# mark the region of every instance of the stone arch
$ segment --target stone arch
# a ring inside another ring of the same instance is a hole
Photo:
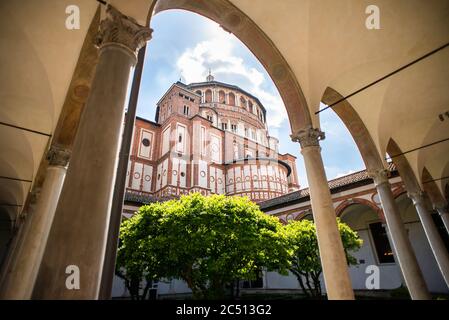
[[[295,218],[294,219],[295,221],[299,221],[307,217],[312,217],[312,221],[313,220],[313,216],[311,208],[307,209],[306,209],[297,214]]]
[[[364,205],[372,209],[382,221],[386,221],[385,220],[382,209],[380,208],[374,203],[366,199],[360,198],[351,198],[353,199],[348,199],[339,204],[335,210],[336,212],[336,216],[341,218],[344,212],[349,206],[357,204]]]
[[[349,225],[353,230],[364,228],[367,223],[381,220],[379,221],[385,223],[385,219],[373,205],[367,202],[361,201],[365,199],[357,199],[357,201],[344,206],[340,212],[340,217],[341,221]]]
[[[228,95],[228,100],[229,100],[228,104],[232,106],[235,106],[236,105],[235,94],[232,92],[231,91]]]
[[[155,15],[161,12],[172,9],[180,9],[193,12],[208,18],[216,22],[225,30],[235,35],[256,57],[264,67],[276,86],[283,101],[289,118],[291,129],[294,132],[308,127],[312,125],[311,117],[304,94],[290,66],[272,41],[259,26],[229,0],[198,0],[194,1],[182,0],[167,0],[156,2],[154,9],[150,14]]]
[[[242,96],[240,98],[240,106],[244,108],[245,109],[247,109],[247,103],[246,99]]]
[[[397,206],[402,220],[404,224],[411,222],[416,222],[421,224],[417,211],[412,201],[408,196],[406,191],[399,193],[395,196],[395,202]]]
[[[350,133],[355,142],[368,171],[374,171],[384,169],[385,165],[384,161],[379,154],[378,150],[368,130],[360,117],[348,100],[343,100],[343,101],[332,107],[332,109],[342,121]],[[343,98],[341,94],[331,87],[328,87],[323,94],[322,102],[329,105]]]
[[[387,144],[387,152],[390,156],[398,171],[405,186],[409,192],[416,192],[420,191],[421,187],[419,184],[419,177],[416,176],[406,156],[402,154],[402,150],[398,145],[393,138],[390,138]]]
[[[405,193],[407,193],[407,192],[404,187],[404,186],[400,185],[402,186],[399,186],[392,191],[394,199],[398,198],[400,196]]]
[[[436,208],[440,208],[448,206],[447,205],[447,201],[444,197],[433,178],[429,171],[428,171],[426,167],[424,167],[422,171],[422,176],[421,178],[424,191],[428,194],[430,198],[432,203],[434,204]]]
[[[205,102],[208,103],[212,102],[212,91],[209,89],[208,88],[205,92]]]
[[[215,114],[218,118],[219,115],[217,110],[208,106],[201,106],[201,108],[200,106],[201,110],[205,110],[210,111],[210,112]]]
[[[220,90],[219,93],[219,101],[217,102],[225,104],[226,102],[225,96],[226,98],[226,96],[224,91],[222,90]]]
[[[279,223],[280,221],[283,225],[287,225],[288,224],[288,220],[287,222],[286,219],[280,217],[276,217],[279,219]]]

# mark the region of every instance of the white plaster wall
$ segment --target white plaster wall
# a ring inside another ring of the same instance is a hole
[[[150,192],[151,192],[151,187],[153,171],[153,167],[149,165],[144,164],[143,177],[143,191]]]
[[[141,163],[136,162],[135,161],[134,166],[132,181],[132,189],[139,190],[140,190],[141,181],[142,177],[143,164]]]
[[[124,281],[120,278],[116,276],[114,276],[112,290],[112,298],[127,297],[129,297],[129,293],[125,286],[125,285]]]
[[[300,285],[299,284],[295,275],[291,273],[287,276],[282,275],[276,272],[267,272],[265,273],[264,282],[264,287],[267,289],[301,289]]]
[[[199,168],[198,172],[199,184],[200,187],[207,188],[208,186],[207,180],[208,164],[206,161],[200,160],[199,163]],[[205,175],[203,177],[201,174],[203,171]]]
[[[418,260],[418,263],[420,267],[429,290],[432,292],[443,293],[448,293],[449,291],[440,272],[437,264],[426,237],[421,223],[415,222],[417,223],[412,223],[406,224],[406,229],[408,230],[409,238],[411,239],[411,243]]]
[[[223,172],[223,170],[219,169],[217,169],[217,177],[216,175],[217,183],[217,192],[220,194],[224,194],[225,192],[225,178]]]
[[[367,266],[372,265],[376,265],[379,267],[380,275],[380,289],[392,289],[400,287],[402,282],[399,269],[395,263],[383,264],[378,265],[374,250],[374,243],[372,243],[368,230],[359,230],[358,233],[363,242],[362,247],[357,252],[351,253],[360,263],[360,260],[365,260],[365,263],[350,267],[349,271],[352,283],[354,289],[366,289],[365,283],[367,278],[370,275],[365,273]]]
[[[191,291],[188,286],[187,283],[182,280],[176,279],[169,281],[165,280],[158,283],[158,289],[157,293],[160,295],[169,294],[180,294],[191,293]]]

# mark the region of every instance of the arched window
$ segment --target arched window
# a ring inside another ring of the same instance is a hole
[[[234,93],[230,92],[228,95],[229,99],[229,105],[234,106],[235,106],[235,97]]]
[[[201,90],[197,90],[196,93],[201,96],[202,96],[202,91]]]
[[[221,103],[225,104],[225,92],[221,90],[219,92],[219,103]]]
[[[252,113],[253,113],[253,105],[251,101],[249,101],[248,104],[249,108],[249,112]]]
[[[247,104],[246,100],[242,97],[240,99],[240,103],[242,107],[246,109],[247,108]]]
[[[207,91],[206,89],[205,96],[205,102],[208,103],[212,102],[212,92],[209,88]]]

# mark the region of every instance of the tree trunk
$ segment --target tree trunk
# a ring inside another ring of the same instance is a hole
[[[304,283],[302,279],[302,276],[300,275],[296,275],[298,281],[303,291],[307,298],[308,297],[309,299],[310,295],[305,287]]]
[[[306,282],[306,284],[308,288],[311,295],[311,296],[315,296],[315,293],[310,283],[309,273],[307,271],[305,274]]]
[[[149,290],[152,285],[152,281],[150,280],[146,280],[146,284],[143,292],[141,300],[145,300]]]

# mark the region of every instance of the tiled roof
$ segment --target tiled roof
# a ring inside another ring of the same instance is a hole
[[[332,193],[336,192],[343,187],[352,185],[356,183],[371,183],[372,181],[368,174],[366,170],[362,170],[351,174],[328,181],[329,187]],[[295,201],[301,201],[299,200],[307,201],[309,198],[309,188],[305,188],[300,190],[289,193],[275,198],[263,201],[258,203],[261,209],[265,209]],[[392,161],[388,165],[388,169],[393,175],[397,174],[396,168]]]

